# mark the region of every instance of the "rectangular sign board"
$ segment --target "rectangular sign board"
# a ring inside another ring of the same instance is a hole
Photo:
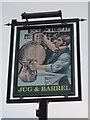
[[[11,87],[11,89],[7,89],[11,91],[9,95],[11,97],[11,101],[16,101],[20,102],[20,101],[24,102],[28,100],[34,102],[44,99],[52,101],[52,97],[54,102],[55,101],[68,101],[69,99],[74,100],[80,100],[81,98],[81,92],[78,88],[80,81],[78,81],[78,70],[78,55],[79,51],[77,47],[79,41],[78,26],[78,22],[76,19],[75,23],[71,22],[68,24],[64,24],[58,23],[60,24],[44,25],[20,26],[16,27],[15,36],[14,34],[13,41],[13,49],[12,60],[13,58],[12,65],[12,70],[11,83],[9,82],[8,81],[9,85],[7,86]],[[8,90],[7,93],[9,92]]]

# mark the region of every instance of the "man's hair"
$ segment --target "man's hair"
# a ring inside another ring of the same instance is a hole
[[[60,37],[62,38],[63,42],[63,44],[66,43],[65,45],[69,45],[71,41],[71,39],[70,35],[61,35]]]

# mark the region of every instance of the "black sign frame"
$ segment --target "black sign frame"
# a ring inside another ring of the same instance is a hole
[[[7,103],[32,103],[39,102],[45,100],[49,102],[60,102],[75,101],[80,101],[82,100],[81,91],[81,74],[80,59],[80,40],[79,25],[79,18],[74,18],[76,19],[69,19],[55,20],[39,21],[35,21],[31,22],[27,21],[23,22],[17,22],[17,20],[12,20],[11,27],[11,35],[10,50],[9,64],[8,75],[8,79],[7,94]],[[12,69],[13,53],[14,36],[15,28],[16,26],[20,26],[25,25],[23,26],[36,25],[50,24],[54,24],[55,23],[59,23],[63,24],[72,23],[76,23],[76,34],[77,44],[77,48],[76,48],[78,53],[77,54],[77,65],[78,77],[77,75],[78,81],[78,97],[70,97],[66,96],[63,98],[48,98],[32,99],[23,99],[21,96],[20,99],[12,99],[10,98],[11,90],[11,83]]]

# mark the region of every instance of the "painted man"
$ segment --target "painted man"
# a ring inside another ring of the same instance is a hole
[[[43,39],[42,39],[44,43],[45,44],[46,44],[49,49],[53,52],[52,54],[47,61],[47,64],[46,65],[42,65],[35,63],[31,65],[30,66],[32,70],[37,70],[37,71],[41,70],[43,71],[42,74],[43,75],[45,76],[45,85],[60,85],[58,84],[63,85],[63,84],[67,85],[69,84],[68,77],[67,73],[71,63],[70,60],[70,51],[68,45],[70,45],[70,42],[71,40],[69,35],[63,35],[59,37],[58,38],[56,41],[56,43],[54,44],[48,40],[46,36],[44,35],[43,34]],[[39,75],[38,73],[37,75]]]

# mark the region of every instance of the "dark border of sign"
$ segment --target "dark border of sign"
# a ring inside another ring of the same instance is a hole
[[[82,100],[81,87],[81,73],[80,58],[80,43],[79,39],[80,40],[79,25],[79,18],[72,18],[74,19],[69,19],[55,20],[39,21],[35,21],[31,22],[27,21],[23,22],[17,22],[16,20],[12,20],[11,27],[11,33],[10,40],[11,38],[10,45],[9,63],[8,74],[7,93],[7,97],[6,102],[9,103],[35,103],[40,102],[44,100],[48,101],[49,102],[61,102],[76,101],[80,101]],[[76,30],[77,46],[77,68],[78,86],[77,90],[78,88],[78,97],[70,97],[66,96],[63,98],[46,98],[30,99],[21,99],[23,98],[17,99],[19,98],[15,99],[10,99],[11,89],[11,83],[12,69],[13,53],[14,36],[14,34],[15,26],[26,25],[36,25],[51,24],[55,23],[53,24],[62,23],[64,24],[69,23],[76,23]]]

